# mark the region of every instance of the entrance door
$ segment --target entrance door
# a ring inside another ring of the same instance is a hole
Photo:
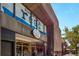
[[[21,42],[17,42],[16,45],[16,55],[19,56],[30,56],[29,47],[30,46],[26,43]]]

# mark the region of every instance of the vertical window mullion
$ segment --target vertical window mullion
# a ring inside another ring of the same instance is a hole
[[[32,13],[30,13],[29,21],[31,26],[32,26]]]
[[[38,21],[36,17],[36,30],[37,28],[37,21]]]
[[[0,4],[0,12],[1,10],[1,2]]]
[[[13,5],[13,17],[17,16],[15,15],[16,13],[15,14],[16,10],[15,12],[16,6],[14,2]]]

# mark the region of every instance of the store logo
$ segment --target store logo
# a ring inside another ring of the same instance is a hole
[[[40,38],[41,35],[39,30],[35,29],[33,30],[33,34],[36,38]]]
[[[28,16],[27,11],[26,13],[26,9],[25,12],[22,8],[21,10],[23,14],[22,18],[25,19],[25,16]]]

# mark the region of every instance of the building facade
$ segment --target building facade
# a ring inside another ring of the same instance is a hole
[[[32,3],[34,4],[22,3],[24,4],[20,3],[1,3],[0,6],[0,55],[4,56],[8,55],[9,56],[13,55],[13,56],[15,55],[20,56],[24,56],[39,55],[49,55],[50,57],[52,51],[52,55],[54,55],[55,53],[59,53],[57,54],[62,55],[60,54],[62,50],[61,45],[61,40],[59,26],[58,21],[56,17],[54,12],[51,7],[50,4],[38,4]],[[35,55],[34,53],[35,51]]]

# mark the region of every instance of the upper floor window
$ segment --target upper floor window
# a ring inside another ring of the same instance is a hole
[[[22,19],[26,21],[24,22],[28,22],[26,23],[30,24],[30,19],[29,21],[30,14],[31,12],[21,4],[20,3],[16,4],[18,3],[15,4],[16,8],[15,7],[16,11],[15,9],[16,13],[16,17],[17,16]]]
[[[37,29],[40,30],[40,21],[38,19],[37,24]]]
[[[37,25],[36,21],[36,18],[33,14],[32,17],[32,27],[33,25],[36,29],[36,23]]]
[[[43,32],[47,33],[46,25],[44,25],[43,28]]]
[[[37,25],[37,29],[43,32],[43,24],[38,18]]]
[[[40,21],[38,19],[37,24],[37,29],[45,33],[47,33],[46,25],[45,25]]]
[[[13,16],[13,3],[1,3],[1,11],[10,16]]]

